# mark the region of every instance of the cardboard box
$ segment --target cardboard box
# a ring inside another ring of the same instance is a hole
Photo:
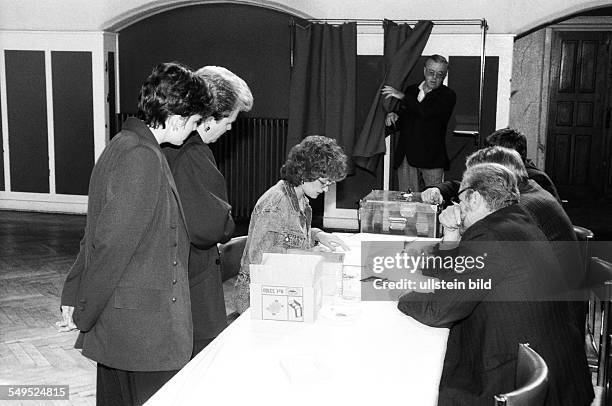
[[[360,231],[366,233],[391,234],[411,236],[429,237],[433,238],[439,236],[438,214],[439,206],[423,203],[420,197],[420,193],[407,193],[396,191],[373,190],[360,201],[359,215]]]
[[[343,264],[345,256],[345,252],[335,252],[319,250],[288,249],[287,254],[312,255],[319,256],[322,260],[322,294],[325,296],[342,296],[342,280]]]
[[[301,322],[314,322],[322,304],[322,257],[314,255],[288,254],[281,254],[265,253],[261,265],[250,265],[250,299],[251,315],[253,319]]]

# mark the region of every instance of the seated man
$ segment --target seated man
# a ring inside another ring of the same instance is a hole
[[[451,328],[440,384],[438,405],[490,405],[494,395],[514,390],[518,343],[527,343],[544,358],[550,370],[550,383],[546,406],[585,406],[591,403],[593,393],[581,332],[572,320],[569,303],[546,300],[563,288],[563,282],[555,256],[542,231],[538,229],[530,215],[517,204],[519,197],[515,176],[504,166],[492,162],[469,167],[464,174],[459,195],[460,203],[449,207],[439,216],[444,228],[444,238],[440,245],[441,253],[466,263],[466,258],[484,257],[484,266],[470,269],[454,269],[438,275],[445,281],[465,282],[466,289],[439,289],[431,293],[408,292],[399,299],[398,308],[404,313],[427,325]],[[488,288],[470,288],[470,281],[490,281]],[[459,229],[465,230],[461,237]],[[450,245],[453,249],[444,251]]]
[[[563,268],[563,274],[569,288],[579,289],[584,278],[584,269],[581,265],[580,253],[571,221],[558,201],[533,180],[528,178],[528,173],[518,152],[512,149],[499,146],[495,146],[477,150],[466,159],[466,168],[481,163],[499,163],[511,171],[517,179],[517,184],[520,194],[519,206],[523,207],[534,219],[536,224],[542,231],[549,241],[553,242],[553,250],[559,262]],[[459,187],[459,182],[445,182],[422,193],[423,201],[431,201],[438,195],[437,199],[448,201],[457,194]]]
[[[554,184],[550,178],[546,173],[535,166],[532,161],[527,158],[527,140],[525,135],[515,129],[509,128],[504,128],[491,133],[486,139],[487,146],[501,146],[516,150],[520,155],[526,168],[529,178],[533,180],[552,195],[560,202],[560,198],[558,192]]]

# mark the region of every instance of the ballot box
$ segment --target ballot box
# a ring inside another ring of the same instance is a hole
[[[410,193],[396,191],[372,190],[369,194],[360,200],[359,211],[360,232],[369,233],[404,235],[408,236],[437,238],[440,233],[438,220],[439,206],[422,202],[420,192]]]

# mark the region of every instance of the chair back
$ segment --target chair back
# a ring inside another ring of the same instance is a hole
[[[612,377],[609,370],[611,365],[610,358],[611,354],[610,347],[610,338],[612,322],[612,263],[597,257],[591,257],[585,281],[585,287],[590,292],[589,307],[589,316],[587,322],[591,348],[595,351],[597,362],[593,369],[597,371],[597,385],[604,388],[603,398],[605,399],[612,395],[612,391],[608,390],[610,385],[609,380]]]
[[[546,364],[542,357],[527,344],[519,344],[516,374],[516,390],[495,396],[495,406],[539,406],[544,405],[549,385],[549,372]]]
[[[579,244],[580,253],[583,260],[584,271],[586,271],[586,267],[588,266],[589,256],[589,243],[594,237],[594,233],[590,230],[586,228],[577,225],[573,225],[573,229],[577,240]]]
[[[240,236],[233,238],[227,242],[218,246],[220,257],[220,265],[222,277],[222,281],[224,282],[235,276],[237,276],[240,268],[240,264],[242,256],[247,240],[247,236]]]

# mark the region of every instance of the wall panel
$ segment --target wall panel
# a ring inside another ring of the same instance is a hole
[[[92,77],[92,52],[52,51],[51,56],[52,63],[53,99],[56,193],[61,194],[86,195],[88,191],[89,178],[94,164],[94,144]]]
[[[45,74],[45,56],[43,51],[5,50],[7,107],[10,159],[10,169],[11,191],[49,193],[49,167],[47,121],[46,81]]]

